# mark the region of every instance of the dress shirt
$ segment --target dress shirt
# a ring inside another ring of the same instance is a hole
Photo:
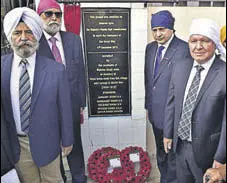
[[[14,119],[15,121],[17,132],[19,134],[23,135],[26,134],[22,131],[21,126],[20,113],[19,94],[19,83],[22,66],[19,62],[23,59],[14,53],[14,58],[12,64],[11,74],[10,85],[10,90],[12,106]],[[28,61],[27,65],[26,65],[29,76],[30,83],[31,89],[31,91],[32,93],[34,75],[36,58],[36,53],[33,54],[33,55],[25,59]]]
[[[164,49],[162,51],[162,60],[171,42],[174,37],[174,33],[169,40],[164,44],[158,44],[158,49],[160,46],[164,46]],[[154,67],[155,70],[156,59],[158,50],[156,53]],[[155,72],[154,69],[153,72]],[[162,61],[161,59],[161,61],[160,64]]]
[[[174,34],[172,34],[171,38],[164,44],[163,45],[159,44],[158,43],[158,47],[163,46],[165,47],[162,52],[162,58],[163,58],[171,42],[174,37]]]
[[[18,175],[15,168],[11,170],[5,174],[6,175],[1,176],[1,183],[20,183]]]
[[[197,97],[198,95],[198,94],[207,75],[209,70],[215,59],[215,54],[212,58],[205,63],[201,65],[202,64],[200,64],[196,61],[194,60],[193,66],[191,70],[191,71],[186,87],[185,91],[183,105],[185,101],[188,94],[189,89],[196,73],[197,71],[196,66],[199,65],[200,65],[205,69],[201,71],[200,76],[200,84],[198,90]],[[190,131],[190,136],[188,140],[191,141],[192,141],[192,135]]]
[[[55,37],[57,39],[56,44],[58,48],[62,59],[62,63],[65,65],[66,65],[64,52],[63,45],[60,33],[58,31],[53,37]],[[44,35],[46,39],[51,50],[52,50],[52,44],[50,40],[50,39],[52,36],[47,33],[44,31]]]

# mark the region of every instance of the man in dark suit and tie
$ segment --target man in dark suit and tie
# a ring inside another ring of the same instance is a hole
[[[42,33],[42,23],[40,18],[35,11],[26,7],[14,9],[7,13],[4,20],[4,31],[11,45],[14,52],[1,58],[1,69],[2,73],[1,82],[4,96],[3,103],[6,115],[5,118],[9,122],[10,138],[14,144],[13,149],[19,162],[15,165],[22,183],[38,183],[43,182],[58,183],[62,182],[60,170],[60,153],[62,150],[66,156],[71,152],[73,144],[73,122],[72,117],[70,88],[66,73],[64,66],[45,57],[39,55],[36,51],[39,45],[38,41],[41,37]],[[17,140],[14,135],[16,132],[21,146],[18,146]]]
[[[226,155],[225,148],[223,147],[218,148],[222,127],[225,117],[226,83],[226,63],[218,58],[215,53],[216,49],[222,54],[225,50],[220,42],[219,35],[219,29],[215,22],[209,19],[195,19],[192,23],[190,30],[188,45],[189,43],[190,52],[193,59],[183,60],[175,65],[172,73],[166,109],[165,111],[164,132],[164,142],[165,150],[168,154],[168,147],[173,149],[176,153],[177,161],[177,178],[180,183],[203,183],[203,176],[206,170],[211,167],[218,167],[221,163],[225,163]]]
[[[151,24],[153,36],[155,41],[147,45],[146,51],[145,64],[145,106],[149,120],[153,127],[153,131],[155,136],[157,161],[158,167],[160,171],[161,177],[160,183],[176,183],[175,160],[175,155],[173,152],[166,154],[164,150],[163,139],[163,133],[164,111],[165,106],[168,93],[168,88],[173,66],[176,61],[180,61],[184,59],[189,53],[188,46],[186,42],[176,37],[174,33],[174,23],[175,19],[170,12],[165,10],[156,13],[152,15]]]
[[[85,168],[83,151],[81,137],[81,133],[80,118],[86,103],[85,75],[85,71],[83,59],[82,46],[80,37],[70,32],[66,32],[60,31],[62,20],[62,12],[60,7],[58,3],[54,0],[41,0],[38,7],[37,12],[40,16],[43,22],[44,28],[43,34],[40,43],[39,53],[42,55],[55,60],[60,63],[64,64],[67,72],[70,85],[72,102],[74,138],[74,143],[73,150],[67,158],[72,177],[72,183],[86,183]],[[62,161],[61,162],[61,169],[62,175],[65,181],[66,181],[65,173]]]

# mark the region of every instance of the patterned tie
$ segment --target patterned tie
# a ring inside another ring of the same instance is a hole
[[[156,77],[159,69],[162,57],[162,52],[165,47],[164,46],[160,46],[158,49],[156,57],[155,67],[154,72],[154,79]]]
[[[62,60],[60,52],[56,44],[57,39],[55,37],[51,37],[49,40],[51,41],[52,45],[52,52],[56,61],[60,63],[62,63]]]
[[[190,135],[191,127],[191,122],[192,114],[196,100],[198,92],[200,81],[200,72],[205,69],[202,66],[198,65],[197,64],[196,68],[197,71],[194,77],[190,87],[185,101],[184,104],[182,112],[181,119],[179,123],[178,131],[178,135],[182,140],[186,140],[189,139]]]
[[[28,61],[26,59],[22,59],[20,63],[22,65],[22,69],[20,77],[19,86],[19,95],[20,111],[21,127],[23,132],[28,133],[29,127],[30,114],[31,100],[31,89],[29,77],[26,65],[28,64]]]

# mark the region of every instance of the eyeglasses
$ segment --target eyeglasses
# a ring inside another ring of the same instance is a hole
[[[49,18],[53,16],[54,13],[56,17],[57,18],[61,18],[62,16],[62,12],[57,12],[48,11],[44,12],[45,16]]]

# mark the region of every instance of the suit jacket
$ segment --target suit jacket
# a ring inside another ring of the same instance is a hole
[[[74,128],[74,137],[75,142],[73,143],[81,144],[81,140],[80,134],[81,136],[80,123],[80,108],[82,108],[86,106],[86,90],[85,71],[83,58],[82,45],[81,40],[79,36],[70,32],[68,32],[60,31],[60,35],[61,35],[66,65],[66,69],[70,86],[71,92],[72,105]],[[45,34],[43,34],[40,40],[40,46],[38,52],[42,55],[46,57],[54,60],[54,57],[47,41],[44,35]]]
[[[33,159],[37,166],[42,166],[46,165],[55,159],[60,154],[60,143],[64,146],[69,146],[73,144],[73,132],[72,128],[73,124],[72,117],[71,102],[69,86],[64,66],[58,63],[37,54],[34,74],[34,78],[32,94],[31,115],[30,119],[29,134],[30,148]],[[4,96],[3,102],[6,107],[6,121],[10,122],[9,127],[13,134],[15,133],[16,129],[13,115],[10,92],[10,82],[13,54],[9,54],[1,58],[2,62],[2,85]],[[21,149],[15,146],[14,149],[18,158]]]
[[[85,86],[86,82],[85,77],[85,71],[83,58],[82,45],[81,40],[79,36],[70,32],[66,32],[60,31],[60,34],[62,39],[64,54],[65,55],[66,69],[70,85],[72,97],[74,113],[78,113],[79,112],[74,110],[78,108],[85,107],[86,105],[86,90]],[[54,60],[54,57],[46,39],[44,35],[43,35],[40,41],[40,46],[38,52],[42,55],[46,57]]]
[[[5,112],[2,105],[2,101],[1,104],[1,176],[5,174],[9,171],[14,168],[14,163],[15,165],[18,161],[18,159],[13,151],[12,145],[13,146],[19,146],[19,143],[16,136],[16,133],[14,133],[14,142],[16,142],[16,144],[13,144],[10,138],[10,132],[8,128],[9,121],[8,123],[7,121],[6,123],[4,114]],[[2,100],[2,94],[1,96],[1,102]]]
[[[153,77],[154,73],[155,58],[158,46],[158,43],[155,41],[147,45],[145,59],[145,107],[148,111],[149,116],[149,120],[156,128],[163,129],[164,111],[168,94],[168,89],[172,71],[173,65],[177,62],[181,62],[185,57],[189,55],[189,51],[188,44],[184,41],[174,36],[174,37],[169,45],[161,63],[158,73],[156,78]]]
[[[222,124],[224,120],[224,113],[226,93],[226,63],[222,61],[216,57],[214,62],[211,67],[199,92],[195,105],[192,116],[192,142],[193,150],[196,159],[197,165],[205,170],[211,166],[214,159],[222,162],[226,155],[225,154],[222,149],[217,150],[221,132]],[[178,142],[178,136],[177,131],[178,129],[182,111],[185,90],[187,83],[193,64],[193,60],[191,59],[179,63],[175,65],[171,79],[165,115],[164,130],[164,137],[168,138],[173,139],[173,148],[176,153]],[[216,156],[219,154],[219,157]]]

